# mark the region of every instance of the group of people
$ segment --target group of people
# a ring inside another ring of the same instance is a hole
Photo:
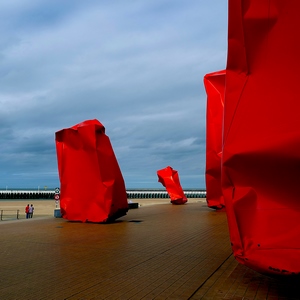
[[[33,216],[34,208],[33,204],[30,205],[28,204],[25,209],[26,219],[34,217]]]

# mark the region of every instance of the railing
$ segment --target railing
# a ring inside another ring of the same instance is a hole
[[[1,209],[0,212],[0,220],[3,221],[4,219],[7,220],[15,219],[19,219],[19,210],[5,210]]]

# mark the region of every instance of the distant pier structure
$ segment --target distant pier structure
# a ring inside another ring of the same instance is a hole
[[[8,189],[4,190],[0,190],[0,199],[43,199],[45,200],[54,199],[55,193],[55,189],[39,190],[35,190]],[[127,189],[127,199],[150,199],[169,198],[168,193],[163,189]],[[206,189],[185,189],[184,192],[187,198],[206,198]]]
[[[127,198],[130,199],[142,199],[149,198],[153,199],[162,198],[169,198],[169,196],[166,190],[162,189],[128,189],[126,190],[127,194]],[[191,189],[187,190],[184,190],[184,194],[185,194],[187,198],[206,198],[206,190],[204,189]]]

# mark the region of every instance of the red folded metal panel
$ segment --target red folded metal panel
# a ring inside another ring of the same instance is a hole
[[[300,104],[299,97],[300,41],[299,37],[300,20],[299,16],[300,0],[229,0],[228,58],[226,72],[226,84],[224,114],[224,126],[222,168],[222,186],[225,202],[233,251],[238,261],[262,273],[270,274],[289,275],[300,273],[300,202],[299,198],[300,178]]]
[[[172,205],[173,204],[183,204],[187,202],[187,199],[185,195],[181,186],[179,178],[178,171],[175,170],[171,167],[169,166],[165,168],[157,171],[158,178],[158,182],[161,182],[162,184],[166,189],[170,197]]]
[[[206,199],[208,207],[217,209],[221,209],[225,207],[224,198],[222,194],[221,181],[221,167],[222,145],[223,123],[224,100],[225,92],[225,79],[226,71],[224,70],[215,72],[204,75],[204,83],[207,95],[206,131],[206,171],[205,175],[206,181]]]
[[[61,185],[60,192],[60,204],[62,216],[66,219],[73,221],[90,222],[108,222],[127,214],[128,207],[127,196],[124,181],[121,172],[108,136],[106,135],[104,126],[98,120],[88,120],[69,128],[56,132],[56,146],[59,176]]]

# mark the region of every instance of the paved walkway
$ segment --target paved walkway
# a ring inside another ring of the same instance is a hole
[[[177,206],[168,204],[141,207],[129,211],[127,215],[112,224],[84,224],[53,218],[35,218],[30,220],[4,221],[0,223],[0,299],[6,300],[15,299],[29,299],[33,300],[54,299],[82,300],[93,299],[257,299],[300,299],[297,282],[278,280],[261,275],[237,263],[232,256],[225,212],[216,212],[206,207],[206,203],[200,202]]]

